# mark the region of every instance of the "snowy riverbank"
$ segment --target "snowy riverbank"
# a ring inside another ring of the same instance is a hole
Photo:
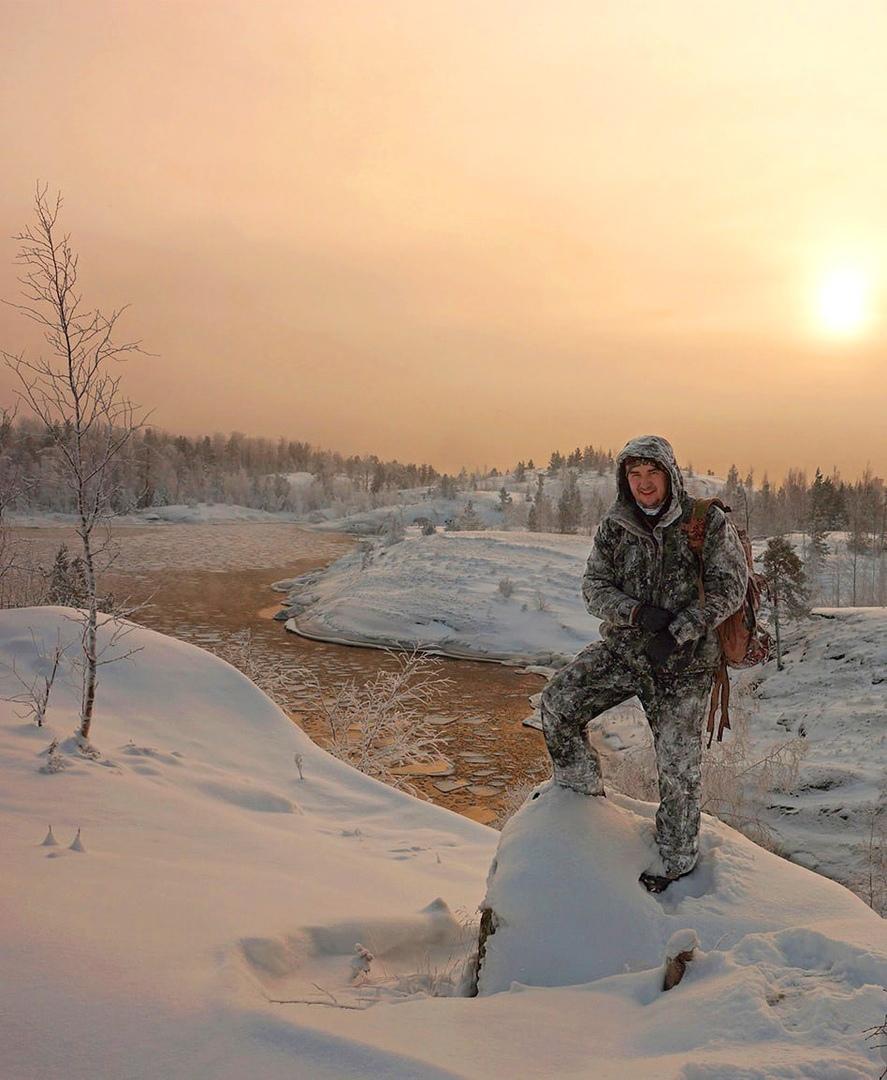
[[[104,669],[93,737],[104,756],[41,774],[50,737],[66,738],[76,722],[76,692],[68,683],[55,687],[46,727],[38,729],[0,702],[0,803],[3,813],[0,1039],[4,1074],[19,1080],[77,1080],[118,1076],[155,1080],[242,1079],[475,1078],[595,1075],[610,1080],[714,1080],[728,1076],[752,1080],[867,1080],[878,1072],[879,1053],[867,1047],[861,1030],[883,1020],[887,948],[884,923],[840,886],[761,852],[731,829],[704,818],[704,861],[697,882],[664,905],[633,881],[635,848],[647,844],[651,806],[621,801],[612,808],[631,845],[624,867],[618,852],[594,870],[616,904],[587,914],[579,937],[572,923],[548,925],[558,950],[593,965],[601,941],[612,954],[636,917],[644,922],[643,945],[625,940],[627,971],[572,987],[570,973],[529,966],[524,979],[478,999],[428,996],[453,991],[472,936],[460,927],[481,900],[498,833],[367,779],[322,752],[240,673],[203,650],[137,627],[124,641],[142,651]],[[547,855],[520,839],[528,827],[513,830],[508,881],[497,877],[496,907],[514,903],[518,929],[545,915],[550,895],[569,900],[546,874]],[[57,608],[0,612],[0,660],[27,675],[40,670],[31,637],[75,643],[78,628]],[[658,992],[664,940],[685,927],[697,931],[701,950],[679,988]],[[522,965],[503,937],[497,944],[496,971]],[[42,845],[51,822],[58,846]],[[78,828],[83,851],[69,848]]]
[[[579,594],[580,580],[590,547],[590,537],[516,531],[440,532],[426,537],[411,529],[404,541],[386,547],[377,543],[346,554],[325,570],[274,587],[289,593],[290,610],[298,609],[287,628],[314,637],[353,644],[421,643],[443,655],[557,667],[598,636],[599,620],[587,614]]]

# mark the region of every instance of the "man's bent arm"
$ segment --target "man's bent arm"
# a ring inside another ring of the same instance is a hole
[[[614,539],[602,522],[597,529],[582,581],[581,591],[586,608],[591,614],[614,625],[632,625],[635,609],[639,607],[639,602],[622,591],[618,586],[613,560]]]
[[[748,570],[745,553],[734,529],[728,528],[725,514],[719,507],[713,506],[708,513],[703,551],[703,583],[705,595],[704,608],[694,604],[679,612],[668,628],[678,645],[699,638],[708,630],[714,628],[739,609],[745,596],[748,578]]]

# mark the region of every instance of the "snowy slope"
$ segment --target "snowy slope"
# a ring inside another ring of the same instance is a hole
[[[479,903],[498,833],[364,778],[319,750],[259,691],[228,664],[194,647],[137,627],[123,642],[142,651],[103,670],[93,737],[104,757],[43,774],[49,737],[70,732],[77,711],[74,687],[56,686],[46,727],[37,730],[4,702],[0,714],[0,807],[2,813],[0,1042],[3,1080],[233,1078],[480,1077],[596,1076],[601,1078],[862,1080],[876,1074],[876,1057],[860,1033],[882,1019],[886,947],[882,922],[840,887],[789,864],[764,860],[746,840],[717,825],[723,851],[714,896],[678,911],[676,922],[699,923],[704,953],[679,987],[664,996],[654,991],[662,972],[626,944],[626,954],[644,968],[577,986],[515,986],[476,999],[427,997],[429,989],[452,990],[458,959],[466,950],[459,921]],[[630,881],[652,807],[614,803],[630,846],[594,871],[609,878],[615,905],[609,915],[588,907],[588,933],[579,941],[565,924],[555,935],[589,957],[601,941],[627,931],[626,911],[654,901]],[[31,635],[74,644],[77,627],[57,608],[0,612],[0,659],[23,674],[38,671]],[[565,899],[557,881],[537,874],[530,889],[508,889],[522,912],[544,912],[550,898]],[[751,910],[766,890],[789,930],[774,929]],[[719,942],[707,939],[706,902],[734,932]],[[550,829],[576,827],[549,802]],[[524,844],[514,865],[533,866],[533,848]],[[376,957],[366,965],[353,951],[358,941]],[[270,999],[305,999],[326,1004],[274,1004]],[[50,822],[59,846],[41,846]],[[84,852],[68,848],[79,827]],[[302,781],[292,755],[301,754]]]
[[[772,800],[768,819],[791,858],[859,889],[866,876],[872,812],[887,796],[887,609],[881,608],[816,609],[811,619],[791,624],[786,631],[784,671],[778,671],[774,662],[753,674],[760,684],[756,690],[755,732],[760,741],[789,733],[802,736],[808,745],[796,790]]]

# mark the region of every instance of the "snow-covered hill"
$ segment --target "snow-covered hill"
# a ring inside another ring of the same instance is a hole
[[[580,580],[591,544],[590,537],[517,531],[441,532],[426,536],[412,529],[404,541],[385,547],[380,545],[350,552],[326,569],[274,587],[289,590],[290,609],[298,613],[288,628],[327,640],[384,645],[393,642],[421,642],[442,654],[560,666],[598,634],[599,621],[588,614],[580,599]]]
[[[373,535],[381,531],[392,515],[407,526],[425,518],[441,528],[449,521],[457,522],[469,502],[484,529],[502,529],[506,527],[505,514],[501,505],[499,493],[503,488],[511,497],[515,507],[521,508],[536,491],[538,476],[542,476],[545,496],[555,508],[563,490],[563,482],[559,474],[549,475],[546,470],[528,470],[523,480],[518,481],[510,474],[480,481],[477,489],[464,490],[452,497],[442,497],[435,486],[402,490],[385,505],[343,513],[332,507],[312,511],[305,519],[314,528],[347,532],[359,535]],[[609,506],[616,494],[615,472],[586,472],[577,473],[577,484],[584,504],[596,506],[599,514]],[[685,478],[686,491],[697,497],[709,497],[719,494],[725,482],[720,477],[695,475]]]
[[[459,959],[469,950],[461,925],[480,901],[498,833],[360,776],[316,747],[242,674],[200,649],[136,627],[120,647],[141,649],[129,659],[103,668],[93,737],[104,756],[45,774],[47,742],[73,730],[77,703],[73,685],[55,687],[46,726],[38,730],[5,701],[0,708],[0,805],[2,809],[0,1069],[5,1080],[73,1080],[123,1076],[134,1080],[415,1078],[581,1076],[668,1080],[862,1080],[878,1073],[877,1052],[867,1047],[861,1031],[883,1019],[887,948],[883,922],[839,885],[761,854],[736,833],[706,821],[709,872],[685,898],[674,893],[670,912],[634,882],[634,850],[648,841],[650,806],[613,804],[629,844],[588,869],[614,896],[609,914],[589,902],[583,936],[570,924],[549,924],[559,947],[588,957],[632,930],[626,912],[648,910],[655,926],[698,927],[703,952],[674,991],[654,992],[662,973],[652,957],[625,941],[628,972],[575,986],[510,984],[476,999],[428,996],[432,990],[454,991]],[[76,644],[77,626],[58,608],[0,612],[0,660],[26,677],[42,670],[32,638]],[[525,844],[516,863],[533,873],[507,890],[510,898],[533,917],[580,903]],[[539,801],[562,848],[576,832],[568,813]],[[781,919],[752,910],[765,892]],[[713,937],[715,907],[725,936]],[[43,844],[50,823],[58,845]],[[514,821],[542,821],[539,811]],[[69,847],[79,829],[82,851]]]

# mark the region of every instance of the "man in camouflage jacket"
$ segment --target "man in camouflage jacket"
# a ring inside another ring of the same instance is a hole
[[[699,603],[698,564],[683,526],[689,521],[695,501],[684,492],[682,476],[670,444],[659,436],[643,436],[630,441],[616,458],[617,498],[598,527],[582,581],[582,594],[588,611],[602,620],[600,641],[587,646],[552,678],[543,691],[541,706],[543,730],[557,783],[586,795],[604,795],[599,759],[584,735],[589,722],[604,711],[636,695],[642,703],[652,731],[659,779],[660,804],[656,818],[656,838],[666,875],[646,872],[641,879],[651,891],[659,891],[674,879],[690,872],[697,863],[703,720],[721,651],[715,627],[741,606],[747,587],[747,563],[741,544],[718,506],[707,511],[703,560],[704,607]]]

